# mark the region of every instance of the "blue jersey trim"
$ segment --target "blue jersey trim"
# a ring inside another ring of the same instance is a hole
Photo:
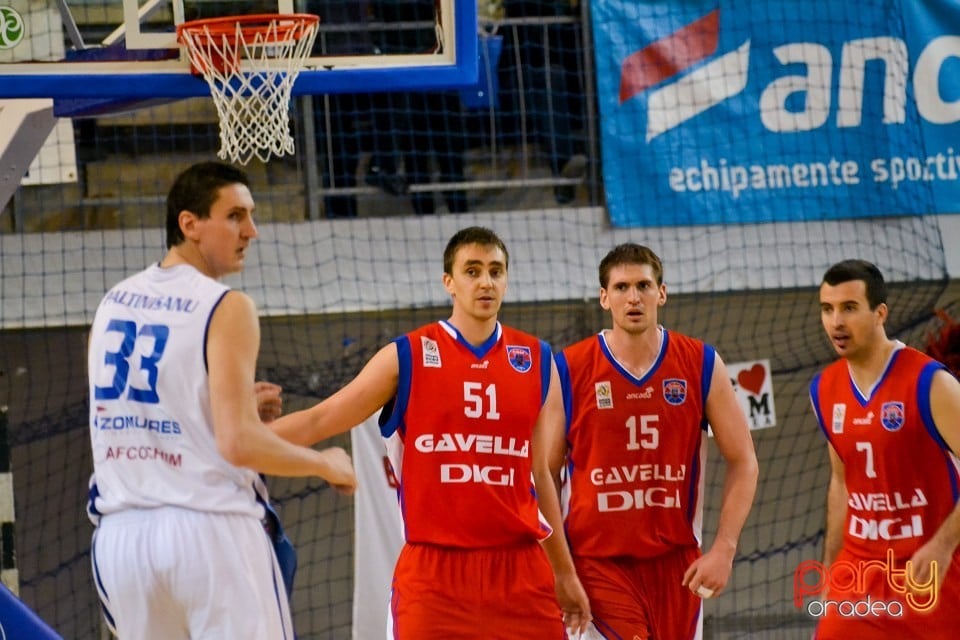
[[[960,497],[960,486],[958,486],[958,474],[950,457],[951,448],[938,430],[932,414],[931,401],[931,391],[933,379],[937,372],[941,370],[949,372],[939,361],[931,361],[924,366],[919,376],[917,386],[917,403],[924,428],[941,449],[950,480],[952,501],[956,503]]]
[[[88,498],[87,509],[88,517],[95,523],[99,522],[100,517],[103,515],[96,507],[96,500],[99,496],[99,490],[94,478],[90,485],[88,491]]]
[[[712,377],[716,364],[716,351],[713,346],[704,344],[703,363],[701,381],[701,398],[703,409],[703,415],[701,419],[701,429],[706,431],[708,424],[706,416],[706,406],[708,397],[711,389]]]
[[[444,319],[439,322],[444,326],[453,331],[457,341],[472,353],[480,360],[496,345],[502,334],[501,326],[498,321],[493,332],[484,342],[477,346],[473,345],[465,339],[457,327]]]
[[[823,373],[817,373],[813,378],[810,384],[809,391],[810,398],[818,425],[825,438],[830,442],[830,437],[823,418],[820,407],[819,388],[819,384]]]
[[[668,351],[669,343],[669,331],[663,328],[663,343],[656,359],[649,369],[639,378],[621,366],[610,350],[602,333],[598,333],[596,338],[599,342],[602,353],[610,363],[626,380],[631,381],[635,386],[640,386],[657,371]]]
[[[701,458],[698,450],[691,462],[691,480],[689,487],[687,498],[687,513],[686,515],[688,523],[693,523],[696,512],[695,500],[696,493],[699,488],[700,481],[699,479],[703,469],[700,468]]]
[[[931,389],[933,377],[938,370],[945,369],[939,362],[933,361],[926,364],[923,368],[918,378],[917,389],[917,402],[923,424],[930,435],[942,448],[949,449],[949,446],[938,431],[932,415],[931,402]]]
[[[540,349],[541,379],[541,396],[540,403],[542,408],[546,400],[551,378],[551,368],[553,360],[553,354],[552,349],[548,343],[543,340],[539,340]]]
[[[96,547],[97,531],[95,530],[93,536],[91,547],[91,560],[94,577],[97,586],[101,610],[108,626],[113,633],[116,634],[116,625],[112,614],[108,606],[109,600],[109,595],[106,590],[101,577],[97,560]]]
[[[556,365],[557,365],[565,417],[565,433],[569,433],[570,427],[572,420],[573,403],[572,382],[570,376],[570,370],[564,352],[560,351],[555,356]]]
[[[402,430],[402,419],[408,405],[412,376],[412,349],[409,337],[405,335],[393,340],[397,350],[398,364],[398,385],[395,397],[383,407],[378,421],[382,437],[388,438],[399,429]]]
[[[870,391],[870,397],[865,397],[859,390],[849,372],[849,366],[847,372],[848,382],[855,398],[862,407],[866,407],[868,405],[876,391],[881,388],[884,382],[892,370],[903,349],[899,348],[894,350],[886,367],[878,380]]]
[[[214,312],[215,312],[225,297],[230,291],[230,289],[226,289],[219,298],[213,305],[207,318],[204,330],[203,343],[203,360],[205,372],[209,373],[209,370],[207,354],[207,348],[210,326]]]

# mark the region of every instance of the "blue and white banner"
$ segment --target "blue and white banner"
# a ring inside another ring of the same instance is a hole
[[[612,224],[621,227],[808,220],[960,212],[960,2],[952,0],[837,2],[833,0],[592,0],[606,193]]]

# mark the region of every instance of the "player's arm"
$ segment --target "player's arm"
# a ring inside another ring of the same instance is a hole
[[[533,471],[538,500],[539,509],[554,532],[542,543],[555,574],[555,585],[558,601],[563,612],[565,625],[576,633],[584,633],[591,619],[589,601],[576,573],[567,541],[564,532],[558,490],[559,469],[565,454],[565,443],[564,412],[561,399],[560,384],[556,366],[551,357],[551,370],[550,383],[546,399],[534,428],[532,445]]]
[[[828,487],[826,510],[826,529],[824,542],[823,561],[824,565],[829,566],[834,562],[842,546],[844,526],[848,500],[848,496],[845,481],[845,466],[832,444],[828,444],[828,449],[831,471]]]
[[[932,418],[937,430],[955,457],[960,455],[960,381],[945,370],[938,370],[933,377],[930,390],[930,401]],[[930,539],[912,556],[914,576],[918,583],[927,583],[931,577],[931,561],[936,561],[941,586],[954,553],[960,541],[960,503],[958,503]]]
[[[350,458],[343,449],[336,447],[320,451],[294,445],[277,436],[260,420],[255,382],[256,361],[260,343],[260,330],[255,305],[247,295],[237,291],[230,291],[225,295],[212,316],[206,347],[213,428],[218,451],[230,463],[266,474],[284,476],[320,476],[348,493],[356,486],[356,479]]]
[[[726,368],[721,358],[717,354],[704,414],[712,428],[717,447],[725,462],[725,474],[718,527],[714,541],[709,550],[689,567],[682,583],[696,593],[702,585],[716,595],[725,587],[729,579],[740,535],[753,503],[758,479],[758,463],[747,420],[737,399]]]
[[[399,381],[399,359],[396,344],[392,342],[382,348],[370,359],[357,376],[334,394],[310,408],[280,417],[269,425],[278,436],[292,443],[309,446],[333,436],[347,431],[363,422],[380,409],[396,395]]]

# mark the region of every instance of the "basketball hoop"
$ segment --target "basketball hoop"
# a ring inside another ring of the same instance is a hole
[[[219,116],[221,148],[218,155],[222,159],[246,165],[254,156],[266,163],[271,155],[281,156],[294,153],[294,140],[289,129],[289,107],[293,85],[312,49],[319,21],[319,16],[307,14],[262,14],[256,15],[223,17],[185,22],[177,26],[178,40],[189,55],[193,73],[203,76],[209,86]]]

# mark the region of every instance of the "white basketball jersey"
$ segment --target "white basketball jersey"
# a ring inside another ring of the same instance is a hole
[[[248,514],[261,519],[265,513],[254,494],[256,472],[231,465],[218,452],[214,436],[208,385],[206,338],[211,315],[229,288],[185,264],[162,269],[156,264],[114,286],[101,301],[92,326],[88,353],[90,424],[94,469],[90,490],[90,516],[96,522],[98,516],[124,510],[169,505],[210,512]]]

